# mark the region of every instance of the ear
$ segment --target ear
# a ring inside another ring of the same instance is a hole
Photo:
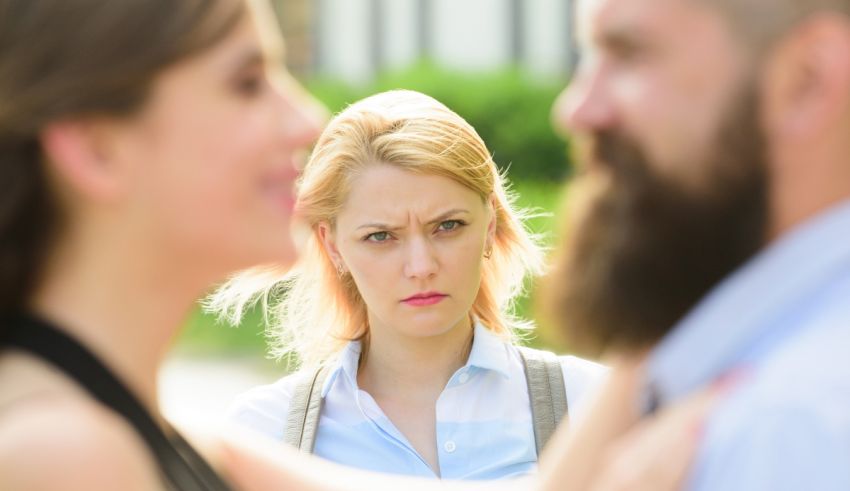
[[[345,265],[337,246],[336,237],[333,227],[330,223],[323,221],[318,224],[316,231],[320,243],[329,257],[334,264],[334,267],[338,270],[341,268],[345,269]]]
[[[495,243],[495,239],[497,230],[497,225],[498,221],[496,212],[497,208],[496,204],[497,202],[495,194],[491,193],[487,201],[489,213],[488,214],[490,218],[488,224],[485,245],[485,250],[490,250]]]
[[[850,23],[843,14],[820,13],[813,15],[792,33],[776,49],[770,60],[764,79],[765,109],[766,124],[778,138],[795,140],[816,137],[835,124],[836,120],[844,116],[850,104]]]
[[[111,137],[108,123],[86,118],[54,121],[48,124],[40,133],[40,141],[46,157],[48,166],[57,177],[71,186],[74,191],[82,195],[98,201],[111,201],[120,193],[125,181],[121,167],[113,158]]]

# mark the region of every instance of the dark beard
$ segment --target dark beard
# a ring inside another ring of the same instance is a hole
[[[655,344],[716,284],[753,255],[764,243],[767,224],[767,172],[765,148],[757,119],[757,97],[748,94],[735,101],[717,136],[711,155],[706,159],[696,155],[693,162],[679,162],[703,174],[696,185],[687,186],[656,174],[638,145],[613,131],[592,135],[595,164],[603,167],[578,178],[570,192],[579,200],[569,202],[575,219],[566,229],[564,246],[545,285],[544,308],[552,322],[565,333],[572,347],[592,354],[607,350],[640,350]]]

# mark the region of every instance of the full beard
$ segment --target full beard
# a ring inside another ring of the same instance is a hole
[[[590,136],[594,164],[603,167],[580,176],[569,190],[571,219],[563,235],[565,241],[545,285],[544,307],[552,322],[564,332],[572,347],[588,353],[642,350],[656,344],[711,289],[760,249],[764,242],[767,224],[767,170],[765,148],[757,119],[757,97],[750,92],[738,97],[720,127],[708,158],[694,157],[693,162],[678,162],[703,173],[698,186],[687,186],[679,180],[659,175],[637,144],[617,132],[601,132]]]

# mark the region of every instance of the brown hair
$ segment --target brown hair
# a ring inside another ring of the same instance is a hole
[[[230,31],[244,11],[242,2],[219,0],[130,0],[118,2],[106,0],[0,0],[0,315],[24,309],[37,285],[50,247],[61,224],[61,213],[47,184],[39,135],[46,124],[59,118],[90,114],[130,116],[144,104],[151,82],[166,67],[209,46]]]

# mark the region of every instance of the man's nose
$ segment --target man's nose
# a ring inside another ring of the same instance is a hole
[[[581,70],[571,84],[558,96],[553,107],[552,117],[554,126],[561,131],[564,135],[578,133],[590,133],[610,128],[614,122],[615,111],[605,83],[604,73],[600,68],[591,67]]]

